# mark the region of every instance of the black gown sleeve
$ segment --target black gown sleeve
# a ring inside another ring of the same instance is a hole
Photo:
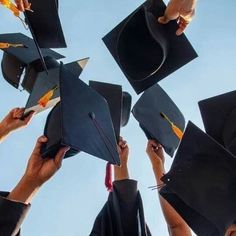
[[[0,192],[0,236],[19,236],[20,234],[20,227],[30,207],[30,203],[29,205],[23,204],[24,203],[9,200],[7,197],[9,193],[7,192]]]

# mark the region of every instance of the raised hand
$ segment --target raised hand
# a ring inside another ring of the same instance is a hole
[[[181,35],[184,31],[188,25],[192,20],[195,14],[195,11],[197,0],[170,0],[168,4],[165,12],[163,16],[158,19],[159,23],[166,24],[170,21],[173,20],[177,20],[179,27],[177,31],[176,30],[176,35]]]
[[[28,116],[23,119],[21,119],[22,116],[24,112],[24,108],[16,108],[12,110],[11,110],[7,115],[0,123],[0,141],[6,136],[13,131],[23,127],[26,127],[30,122],[31,121],[34,114],[34,112],[31,112]]]

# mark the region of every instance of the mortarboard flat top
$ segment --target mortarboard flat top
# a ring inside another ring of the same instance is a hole
[[[29,98],[25,107],[25,115],[29,113],[31,111],[38,113],[57,104],[60,100],[59,80],[60,74],[59,75],[60,68],[60,64],[56,61],[55,65],[54,63],[54,68],[48,70],[48,75],[46,72],[34,73],[29,79],[32,81],[36,81],[33,86],[32,91],[30,94]],[[80,60],[63,65],[63,66],[77,77],[79,77],[82,72],[88,61],[88,57]],[[43,107],[39,105],[39,101],[42,97],[44,95],[55,87],[58,89],[55,89],[53,95],[50,100],[45,107]]]
[[[157,22],[158,17],[163,15],[166,7],[162,0],[153,1],[148,0],[104,37],[103,40],[110,52],[133,87],[135,91],[139,94],[159,81],[163,79],[189,62],[197,57],[197,54],[184,34],[177,37],[175,33],[178,26],[176,22],[171,22],[166,25],[163,25]]]
[[[57,1],[53,0],[31,0],[32,8],[33,12],[27,11],[25,13],[26,21],[29,27],[34,38],[37,42],[40,48],[61,48],[66,47],[66,44],[61,25],[58,13],[58,5]]]
[[[125,126],[128,123],[130,115],[132,99],[131,95],[127,92],[122,92],[122,86],[114,84],[105,83],[96,81],[91,81],[90,80],[89,85],[101,95],[105,98],[108,103],[114,128],[116,136],[117,141],[119,140],[120,134],[120,128]]]
[[[122,86],[113,84],[106,83],[95,81],[89,81],[89,86],[90,86],[102,96],[105,98],[108,104],[111,116],[114,129],[116,137],[116,140],[119,141],[120,133],[121,122],[122,106]]]
[[[171,124],[165,119],[160,115],[163,113],[183,132],[185,125],[185,121],[184,117],[181,112],[171,99],[160,86],[156,84],[144,92],[133,108],[132,113],[139,123],[141,127],[145,133],[148,139],[154,139],[158,141],[164,148],[167,154],[173,156],[174,152],[178,146],[180,140],[175,134],[172,129]]]
[[[161,194],[179,213],[196,234],[202,236],[223,236],[227,228],[236,221],[236,204],[235,200],[236,196],[236,158],[222,146],[213,139],[198,128],[193,123],[189,122],[173,163],[171,169],[162,179],[166,186],[161,190]]]
[[[1,65],[4,78],[12,85],[18,89],[21,77],[21,76],[25,67],[29,65],[33,64],[37,62],[40,64],[41,59],[37,51],[37,47],[32,39],[20,33],[11,33],[9,34],[0,34],[0,42],[4,42],[14,44],[23,44],[25,47],[11,47],[7,49],[3,49],[4,53]],[[52,58],[56,60],[64,58],[64,56],[50,49],[42,49],[41,51],[44,58]]]
[[[107,161],[113,164],[120,165],[119,156],[117,150],[116,141],[109,110],[106,100],[95,91],[62,66],[60,67],[60,91],[61,101],[51,112],[48,117],[45,127],[45,135],[49,138],[47,145],[43,148],[42,152],[45,157],[52,156],[56,150],[55,147],[66,145],[71,147],[73,151],[82,151]]]
[[[232,91],[227,93],[206,99],[199,102],[199,106],[201,114],[205,128],[207,134],[211,136],[224,146],[229,149],[232,153],[236,155],[236,127],[235,123],[236,117],[236,91]]]

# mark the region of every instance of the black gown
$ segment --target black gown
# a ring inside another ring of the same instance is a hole
[[[20,227],[31,205],[27,205],[19,202],[8,200],[7,197],[9,193],[5,192],[0,192],[0,236],[20,236]]]
[[[145,222],[142,200],[139,192],[137,188],[137,181],[126,179],[128,180],[114,181],[113,184],[113,191],[109,194],[108,199],[104,206],[98,215],[96,219],[90,236],[152,236]]]

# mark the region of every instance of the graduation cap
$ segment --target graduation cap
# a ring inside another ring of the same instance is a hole
[[[90,80],[89,85],[101,95],[105,98],[108,103],[112,120],[116,136],[117,141],[119,141],[120,133],[120,128],[125,126],[128,122],[130,115],[132,99],[131,95],[127,92],[122,92],[122,86],[113,84],[105,83],[95,81],[91,81]]]
[[[202,236],[223,236],[228,227],[236,221],[236,204],[235,200],[236,196],[236,158],[222,146],[192,123],[189,122],[182,140],[175,157],[174,161],[170,170],[161,180],[167,185],[161,189],[160,193],[176,210],[197,235]]]
[[[116,143],[115,136],[108,105],[105,99],[94,90],[65,68],[66,67],[60,66],[60,83],[59,85],[61,100],[52,110],[49,114],[45,126],[44,135],[48,137],[48,142],[42,149],[42,155],[45,157],[53,157],[61,146],[69,146],[72,148],[66,156],[66,157],[74,155],[79,151],[82,151],[95,156],[116,165],[120,163]]]
[[[60,64],[56,61],[53,68],[49,69],[47,74],[45,71],[39,73],[37,72],[31,73],[31,77],[28,81],[35,81],[33,86],[32,91],[28,99],[25,109],[24,115],[26,115],[32,111],[38,113],[57,104],[60,100],[59,78],[60,76]],[[63,66],[72,73],[78,78],[82,72],[87,63],[90,58],[86,58],[80,60],[63,65]]]
[[[206,99],[199,102],[199,106],[201,114],[207,135],[208,134],[218,141],[221,144],[229,150],[236,156],[236,123],[235,125],[236,117],[236,91],[233,91]]]
[[[134,89],[138,94],[155,84],[197,57],[197,54],[184,34],[180,36],[176,36],[176,31],[178,27],[177,22],[171,22],[166,25],[160,24],[157,19],[164,14],[166,7],[162,0],[148,0],[119,24],[102,39],[116,61]]]
[[[183,131],[185,127],[185,120],[183,115],[179,109],[171,99],[159,85],[155,83],[155,85],[145,91],[137,102],[133,107],[132,112],[137,121],[139,122],[140,126],[145,133],[148,139],[154,139],[158,141],[164,148],[165,152],[171,156],[173,156],[174,152],[178,146],[179,143],[182,137]]]
[[[34,39],[37,43],[40,48],[61,48],[66,47],[66,44],[63,32],[58,13],[58,1],[54,0],[31,0],[32,8],[33,11],[25,11],[25,18]]]
[[[0,34],[0,42],[6,42],[12,44],[22,44],[22,47],[10,47],[2,50],[4,51],[3,58],[1,63],[2,73],[5,80],[9,83],[16,88],[19,88],[20,82],[23,75],[24,70],[26,70],[22,83],[22,87],[29,92],[31,92],[32,87],[35,81],[32,78],[31,74],[36,72],[45,71],[45,67],[44,67],[40,56],[37,51],[37,47],[32,39],[20,33],[12,33],[8,34]],[[49,69],[55,66],[55,61],[59,59],[64,58],[64,56],[50,49],[42,49],[41,51],[47,65]]]

